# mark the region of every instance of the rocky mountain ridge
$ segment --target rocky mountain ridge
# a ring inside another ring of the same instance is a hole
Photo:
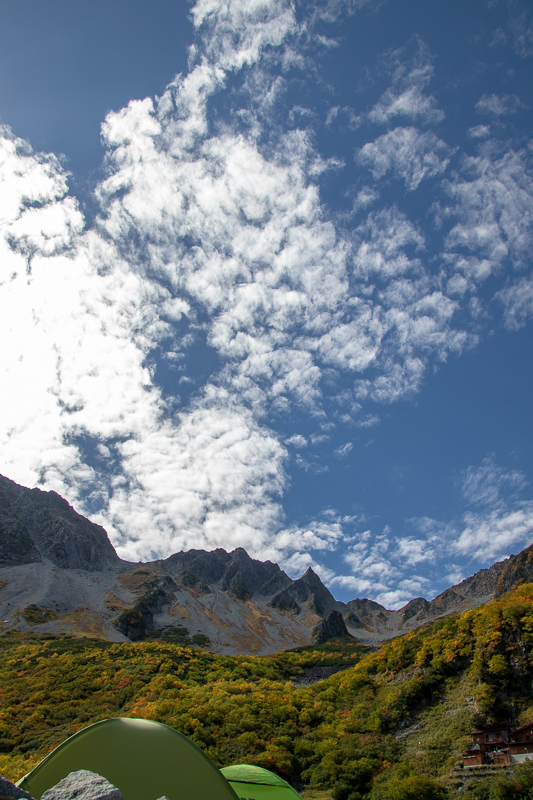
[[[533,547],[479,572],[430,601],[417,597],[398,610],[389,610],[369,599],[356,599],[345,604],[337,601],[311,569],[294,581],[277,564],[252,559],[241,547],[229,553],[220,548],[213,551],[192,550],[173,554],[169,558],[146,563],[125,562],[118,557],[104,529],[78,514],[65,500],[55,493],[26,488],[0,475],[0,631],[14,628],[77,635],[93,635],[116,641],[162,638],[180,643],[202,645],[213,652],[263,654],[324,641],[335,636],[350,636],[363,644],[375,645],[443,616],[482,604],[533,576]]]

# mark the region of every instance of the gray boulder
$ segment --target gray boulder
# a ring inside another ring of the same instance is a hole
[[[57,784],[43,793],[41,800],[124,800],[120,791],[104,777],[88,770],[79,770],[71,773]]]
[[[17,800],[20,798],[24,798],[24,800],[33,800],[30,794],[19,788],[8,780],[1,776],[0,777],[0,800]]]

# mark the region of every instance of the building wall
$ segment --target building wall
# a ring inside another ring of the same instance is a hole
[[[510,765],[510,755],[507,753],[495,753],[493,757],[493,761],[494,765],[505,766]]]
[[[510,743],[509,748],[509,752],[512,754],[518,754],[533,753],[533,743],[529,743],[525,742],[520,743],[514,742],[515,743]]]
[[[485,764],[485,760],[483,752],[479,752],[475,754],[470,756],[463,756],[463,764],[465,768],[481,765]]]

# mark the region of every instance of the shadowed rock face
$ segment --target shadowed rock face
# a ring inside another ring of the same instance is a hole
[[[335,637],[341,636],[346,637],[349,635],[342,615],[339,611],[334,610],[312,630],[312,641],[316,644],[322,644]]]
[[[220,548],[210,552],[194,550],[174,554],[160,563],[162,569],[183,585],[189,588],[202,591],[216,583],[219,588],[239,600],[249,599],[256,593],[271,595],[279,588],[293,582],[278,566],[269,561],[263,562],[252,559],[243,548],[238,548],[230,553]]]
[[[351,635],[361,643],[374,645],[447,615],[477,606],[533,578],[533,547],[479,572],[431,600],[416,597],[400,610],[389,610],[369,599],[356,599],[346,604],[336,601],[312,569],[294,581],[276,564],[252,559],[242,547],[228,553],[220,548],[210,552],[194,550],[174,554],[166,559],[143,564],[126,563],[117,556],[104,529],[81,516],[56,493],[24,488],[0,475],[0,632],[7,627],[32,628],[39,632],[69,632],[99,636],[117,641],[164,637],[202,644],[207,638],[212,652],[264,654],[307,644],[324,642],[330,637]]]
[[[245,600],[249,599],[266,584],[281,573],[279,566],[269,562],[253,561],[243,548],[238,548],[231,554],[231,559],[220,582],[220,589],[227,592],[238,600]]]
[[[269,604],[272,607],[286,612],[298,614],[304,604],[308,610],[320,616],[325,616],[339,604],[335,600],[329,591],[322,583],[320,579],[312,569],[308,568],[305,574],[299,579],[292,582],[272,599]]]
[[[12,566],[40,561],[41,558],[26,527],[23,522],[11,513],[10,504],[0,495],[0,564]]]
[[[171,577],[163,576],[162,578],[150,581],[145,585],[146,591],[140,597],[132,608],[123,611],[115,622],[115,626],[124,636],[132,641],[140,641],[147,637],[155,628],[154,617],[163,610],[164,606],[172,604],[178,587]]]
[[[4,477],[0,477],[0,564],[27,563],[38,561],[44,556],[61,568],[78,568],[86,570],[100,570],[118,563],[119,559],[103,528],[92,523],[80,515],[62,498],[54,492],[45,492],[38,489],[28,489],[20,486]]]
[[[0,798],[8,798],[8,800],[32,800],[31,794],[21,789],[2,776],[0,776]]]
[[[411,600],[408,604],[401,609],[402,613],[402,620],[405,622],[416,615],[422,613],[426,613],[430,605],[426,599],[422,598],[416,598]]]

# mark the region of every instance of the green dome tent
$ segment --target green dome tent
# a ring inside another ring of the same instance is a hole
[[[301,800],[300,795],[284,780],[269,770],[256,766],[242,764],[221,768],[222,773],[241,800]]]
[[[115,718],[96,723],[78,732],[60,745],[16,784],[38,800],[46,790],[54,786],[71,772],[83,769],[92,771],[103,776],[120,790],[125,800],[156,800],[164,795],[171,800],[238,800],[234,791],[218,769],[205,753],[186,737],[174,729],[161,723],[141,719]]]

